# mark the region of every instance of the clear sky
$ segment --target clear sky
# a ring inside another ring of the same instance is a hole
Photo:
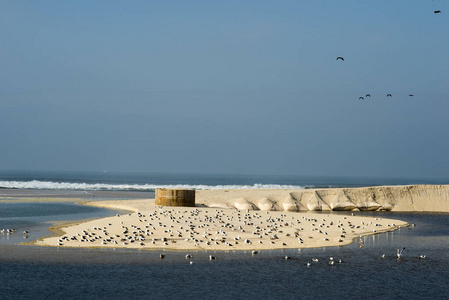
[[[248,1],[177,1],[0,1],[0,170],[45,170],[216,173],[449,178],[449,3],[437,0],[269,1],[260,0]]]

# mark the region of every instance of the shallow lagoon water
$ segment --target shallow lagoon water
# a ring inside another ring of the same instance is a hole
[[[323,248],[262,251],[254,256],[248,251],[209,252],[205,251],[191,252],[193,264],[184,258],[187,252],[165,251],[166,259],[159,259],[160,251],[121,249],[84,249],[30,246],[5,244],[1,245],[0,270],[0,294],[17,299],[56,298],[85,299],[126,298],[137,299],[211,299],[263,299],[308,299],[312,298],[327,299],[379,299],[383,298],[396,299],[447,299],[446,288],[449,282],[449,255],[447,251],[449,244],[449,214],[417,213],[362,213],[380,217],[400,219],[415,225],[392,232],[363,237],[365,248],[360,248],[357,242],[347,246]],[[397,260],[395,249],[405,247],[404,258]],[[343,261],[332,266],[328,265],[329,257]],[[58,206],[53,209],[71,210],[70,206]],[[52,220],[55,215],[34,217]],[[110,210],[100,209],[102,213],[113,214]],[[210,254],[217,256],[216,260],[209,260]],[[62,219],[72,214],[59,214]],[[426,255],[426,259],[417,259],[421,255]],[[319,258],[317,263],[312,262],[312,258]],[[31,218],[18,216],[19,220]],[[381,254],[386,254],[386,258],[381,258]],[[78,217],[85,216],[83,211]],[[286,261],[285,256],[292,257]]]
[[[13,244],[35,240],[40,237],[51,234],[48,230],[49,227],[56,223],[64,221],[72,221],[106,217],[114,215],[116,211],[112,210],[95,207],[81,205],[74,203],[25,203],[19,202],[17,203],[0,203],[0,229],[14,229],[17,231],[12,234],[0,233],[0,245]],[[25,230],[30,232],[26,235],[22,234]]]
[[[16,233],[10,235],[0,234],[0,245],[9,245],[38,239],[40,237],[50,235],[49,227],[60,222],[84,220],[108,217],[123,212],[118,210],[106,209],[92,206],[80,205],[86,201],[92,201],[154,198],[154,192],[128,192],[106,191],[91,191],[87,192],[63,190],[32,190],[0,189],[0,229],[15,229]],[[25,239],[23,233],[24,230],[29,231]]]

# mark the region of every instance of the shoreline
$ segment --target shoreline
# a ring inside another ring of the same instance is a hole
[[[207,251],[252,250],[251,251],[300,248],[312,248],[341,246],[351,244],[358,237],[391,231],[410,225],[406,222],[392,219],[365,216],[359,212],[356,216],[340,214],[327,214],[323,212],[306,212],[243,210],[202,206],[192,207],[159,207],[154,204],[154,199],[86,201],[79,204],[130,211],[131,213],[110,217],[53,226],[53,232],[63,232],[64,234],[41,238],[28,244],[37,246],[99,248],[126,248],[130,249],[182,251],[189,250]]]

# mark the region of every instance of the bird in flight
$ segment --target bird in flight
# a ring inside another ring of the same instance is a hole
[[[359,100],[363,100],[365,98],[363,97],[359,97]]]
[[[366,94],[365,98],[366,97],[370,97],[371,95],[370,94]]]
[[[413,94],[409,94],[410,98],[411,97],[415,96]]]
[[[441,11],[439,10],[434,11],[435,14],[441,13]]]
[[[392,97],[392,95],[391,94],[387,94],[387,97]]]
[[[344,61],[344,58],[342,57],[337,57],[336,60],[340,60],[339,59],[343,61]]]

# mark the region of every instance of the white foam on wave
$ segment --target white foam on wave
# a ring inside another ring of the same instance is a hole
[[[19,189],[57,190],[88,190],[97,191],[101,190],[106,191],[153,191],[157,188],[189,189],[201,190],[212,189],[303,189],[303,186],[272,184],[237,185],[206,185],[198,184],[200,185],[180,184],[169,185],[159,184],[110,184],[96,183],[92,184],[88,183],[78,183],[62,182],[42,181],[35,180],[31,181],[0,181],[0,187],[4,188]]]

